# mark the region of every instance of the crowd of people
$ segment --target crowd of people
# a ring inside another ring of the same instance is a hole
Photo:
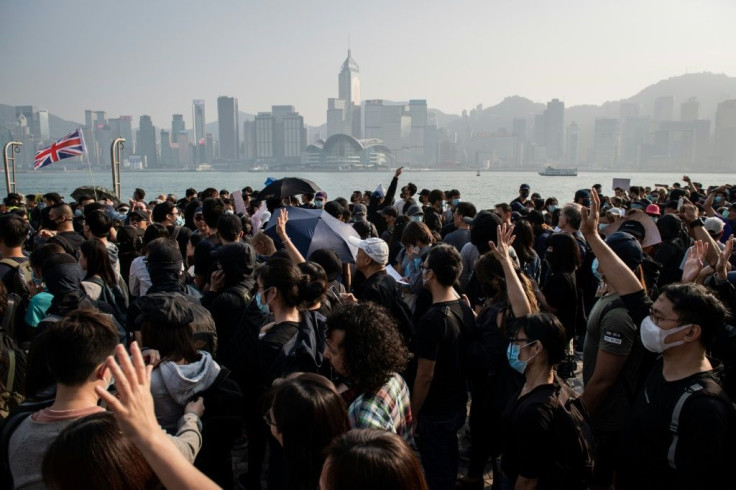
[[[233,192],[211,188],[147,200],[145,189],[137,189],[126,204],[111,196],[80,195],[72,202],[53,192],[37,196],[7,195],[0,210],[0,418],[0,476],[3,488],[224,488],[309,490],[366,489],[483,489],[491,472],[493,489],[734,488],[729,467],[736,445],[735,385],[736,331],[729,323],[736,301],[733,243],[736,230],[736,186],[705,186],[686,177],[670,186],[618,188],[607,194],[599,184],[567,196],[542,195],[523,183],[510,199],[479,203],[463,202],[461,191],[399,186],[400,167],[388,187],[329,200],[326,191],[268,197],[249,187]],[[289,214],[298,206],[350,230],[343,238],[358,252],[349,258],[322,247],[309,254],[290,237]],[[467,470],[459,476],[459,435],[464,426],[470,442]],[[233,449],[247,451],[247,472],[233,473]],[[576,391],[570,378],[583,378]]]

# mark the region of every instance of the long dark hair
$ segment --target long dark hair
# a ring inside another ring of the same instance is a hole
[[[287,378],[276,386],[273,397],[272,412],[277,431],[282,434],[287,488],[302,490],[312,490],[318,487],[319,477],[324,461],[324,450],[335,437],[349,430],[349,423],[345,403],[330,380],[320,375],[309,373],[298,373]]]
[[[411,448],[396,434],[388,431],[375,429],[354,429],[334,439],[327,450],[327,459],[324,467],[323,490],[340,490],[344,489],[359,490],[424,490],[428,488],[419,462]]]
[[[47,487],[60,490],[75,489],[92,489],[105,488],[113,490],[123,490],[131,488],[144,489],[157,489],[162,487],[156,475],[139,450],[131,441],[122,434],[112,412],[101,412],[84,417],[73,422],[61,431],[45,453],[42,465],[43,480]]]
[[[480,257],[474,268],[475,275],[487,300],[490,300],[494,303],[501,302],[507,302],[507,287],[504,272],[501,264],[490,251]],[[521,282],[526,296],[530,304],[532,311],[537,311],[538,307],[535,295],[534,295],[532,282],[518,267],[514,266],[514,271]]]
[[[104,283],[111,287],[117,284],[115,273],[112,267],[107,248],[100,240],[94,239],[89,239],[81,243],[80,250],[85,257],[87,262],[87,266],[85,279],[88,279],[96,275],[100,276]]]
[[[273,287],[278,291],[284,304],[289,307],[299,307],[303,300],[303,292],[308,281],[307,277],[302,275],[298,267],[289,260],[284,258],[275,258],[268,261],[259,271],[258,278],[261,282],[264,290]]]
[[[552,249],[551,253],[548,251],[545,255],[545,260],[548,262],[551,273],[573,273],[581,263],[581,254],[576,239],[568,233],[555,233],[548,238],[547,243],[547,247]]]
[[[537,255],[533,248],[534,240],[534,236],[532,228],[528,221],[524,220],[518,220],[514,225],[513,233],[515,239],[512,245],[521,263],[525,264],[533,260]]]

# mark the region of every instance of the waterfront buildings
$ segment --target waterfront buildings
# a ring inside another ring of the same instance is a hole
[[[220,153],[219,158],[226,161],[236,161],[240,159],[239,117],[238,110],[238,101],[236,97],[220,96],[217,101],[218,105],[218,118],[219,140]]]

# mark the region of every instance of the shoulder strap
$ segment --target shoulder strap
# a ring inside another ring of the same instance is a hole
[[[0,264],[8,265],[10,267],[16,269],[20,266],[20,262],[18,262],[11,258],[5,258],[1,260],[0,259]]]
[[[677,469],[675,458],[679,434],[678,434],[681,413],[686,401],[695,393],[701,390],[704,388],[702,384],[696,382],[685,390],[679,398],[674,407],[669,428],[673,434],[672,441],[669,447],[667,456],[668,464],[672,469]]]
[[[19,296],[13,293],[9,293],[7,299],[7,304],[2,318],[1,331],[12,335],[12,332],[9,331],[12,326],[12,323],[15,317],[15,312],[20,300]]]
[[[174,226],[174,228],[171,234],[171,239],[176,240],[180,231],[182,227],[183,226]]]
[[[16,354],[14,349],[10,348],[7,349],[8,355],[8,369],[5,386],[8,391],[14,391],[13,386],[15,375],[16,364],[15,359]]]

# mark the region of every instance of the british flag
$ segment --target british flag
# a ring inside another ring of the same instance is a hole
[[[34,169],[39,169],[57,161],[62,159],[81,155],[86,152],[86,147],[81,128],[78,129],[55,142],[50,146],[37,152],[34,161]]]

